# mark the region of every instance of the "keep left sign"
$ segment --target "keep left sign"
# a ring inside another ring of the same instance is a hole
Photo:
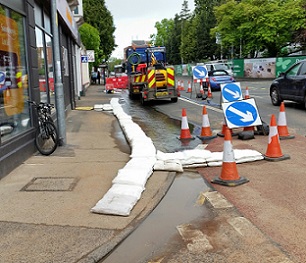
[[[229,102],[233,101],[242,100],[243,99],[242,94],[241,87],[239,82],[233,82],[231,83],[221,84],[222,101],[225,102]]]
[[[262,125],[261,119],[259,115],[257,107],[254,99],[253,98],[245,100],[237,101],[222,103],[223,112],[226,119],[227,125],[230,129],[235,128],[244,127],[248,127],[253,126]]]

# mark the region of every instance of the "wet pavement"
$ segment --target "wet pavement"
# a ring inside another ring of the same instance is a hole
[[[177,233],[177,226],[197,220],[210,220],[213,216],[212,212],[199,200],[202,192],[209,191],[209,188],[197,172],[185,172],[182,174],[177,175],[167,194],[159,204],[138,228],[119,245],[114,252],[101,262],[105,263],[122,262],[149,262],[153,259],[169,244],[174,244],[172,239]],[[176,242],[182,242],[181,239],[176,239]]]

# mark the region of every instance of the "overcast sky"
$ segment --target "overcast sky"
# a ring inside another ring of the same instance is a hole
[[[156,30],[154,26],[157,21],[160,21],[165,18],[169,19],[174,18],[175,14],[179,14],[182,8],[183,0],[153,0],[155,1],[133,0],[126,1],[118,0],[105,0],[106,5],[113,17],[116,30],[114,34],[115,36],[115,42],[118,46],[116,50],[113,53],[112,57],[123,58],[123,48],[130,45],[132,40],[149,40],[151,34],[156,33]],[[194,0],[188,0],[188,7],[192,12],[194,9]]]

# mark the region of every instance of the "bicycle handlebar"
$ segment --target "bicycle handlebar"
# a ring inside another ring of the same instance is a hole
[[[34,101],[32,101],[28,100],[29,103],[32,104],[37,108],[44,108],[42,107],[54,108],[54,104],[52,104],[44,102],[39,102],[39,104],[38,104]]]

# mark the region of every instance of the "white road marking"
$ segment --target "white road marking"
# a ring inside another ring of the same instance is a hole
[[[186,98],[179,97],[180,100],[187,102],[191,104],[196,105],[200,107],[201,107],[205,106],[202,104],[200,104],[192,100],[184,99]],[[209,109],[220,113],[223,113],[223,110],[221,109],[216,108],[209,105],[205,105],[208,110]]]

